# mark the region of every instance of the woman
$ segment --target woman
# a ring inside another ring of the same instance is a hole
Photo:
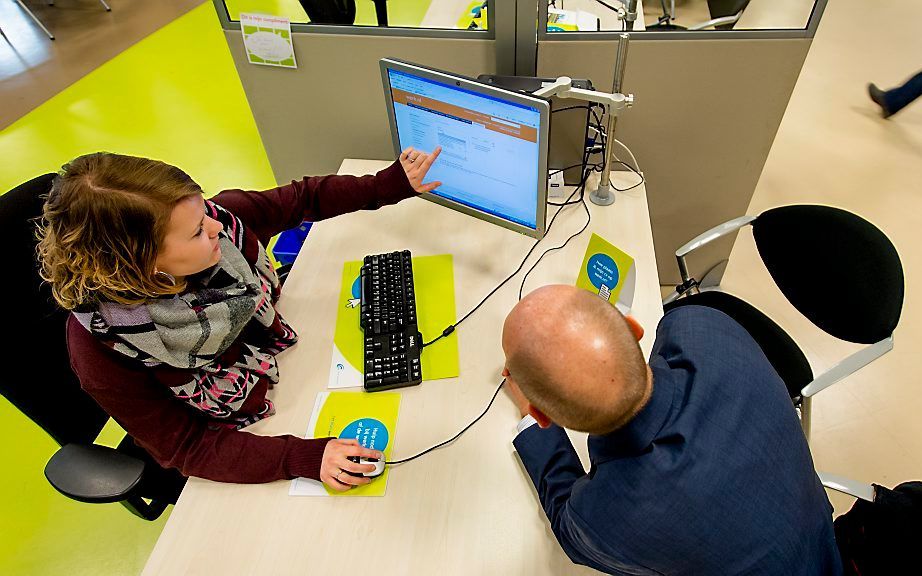
[[[206,201],[199,186],[180,169],[155,160],[103,153],[80,156],[63,167],[45,204],[38,248],[43,278],[50,283],[57,303],[73,312],[68,320],[67,335],[71,364],[83,387],[163,468],[175,468],[184,475],[226,482],[257,483],[297,477],[316,478],[337,491],[368,483],[368,478],[349,475],[374,469],[346,459],[354,456],[380,458],[380,453],[362,448],[353,440],[256,436],[240,429],[275,413],[267,394],[279,378],[275,356],[298,341],[296,333],[274,309],[281,286],[264,248],[271,237],[306,220],[320,220],[361,209],[374,209],[435,188],[441,183],[422,183],[440,148],[430,155],[408,147],[394,164],[374,175],[309,177],[265,192],[227,190]]]

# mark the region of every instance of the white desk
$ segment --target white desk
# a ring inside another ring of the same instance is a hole
[[[570,562],[553,537],[534,490],[510,444],[519,415],[502,391],[490,412],[455,443],[391,471],[385,497],[353,498],[290,497],[288,480],[261,485],[222,484],[191,478],[145,567],[146,575],[343,574],[356,571],[376,575],[597,574]],[[410,249],[415,256],[453,253],[458,317],[472,307],[517,265],[534,240],[420,199],[413,199],[376,211],[362,212],[315,224],[285,285],[279,309],[301,336],[300,344],[279,356],[281,381],[272,394],[279,413],[247,429],[258,434],[304,434],[316,395],[327,383],[343,261],[389,250]],[[500,344],[502,321],[515,302],[519,282],[512,280],[458,328],[461,377],[403,389],[393,457],[408,456],[456,433],[483,409],[501,378],[503,356]],[[561,251],[549,254],[530,277],[527,289],[550,283],[573,284],[592,230],[629,252],[636,259],[637,283],[633,312],[648,331],[641,345],[647,355],[662,311],[645,190],[641,187],[623,194],[609,208],[589,204],[593,216],[590,228]],[[586,213],[577,205],[565,208],[541,246],[555,246],[583,225]],[[346,160],[339,173],[366,174],[386,166],[387,162]],[[636,175],[617,173],[612,180],[622,188],[636,181]],[[585,460],[585,441],[577,444]]]

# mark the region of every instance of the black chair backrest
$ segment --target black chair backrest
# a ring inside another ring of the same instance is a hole
[[[834,337],[855,343],[872,344],[890,336],[899,322],[904,295],[904,277],[900,259],[893,244],[877,227],[855,214],[833,207],[814,205],[792,205],[772,209],[763,213],[752,223],[754,238],[762,259],[775,282],[794,307],[817,326]]]
[[[355,0],[299,0],[311,23],[316,24],[325,24],[350,25],[354,24],[356,12],[356,7]]]
[[[713,19],[730,16],[733,16],[746,8],[750,0],[707,0],[710,15]]]
[[[80,387],[77,379],[71,369],[66,344],[66,323],[69,313],[57,306],[52,297],[50,287],[39,278],[36,257],[36,220],[42,213],[42,208],[55,174],[45,174],[27,182],[0,196],[0,246],[4,247],[4,282],[0,283],[0,298],[4,302],[6,331],[4,368],[0,373],[0,393],[62,445],[70,442],[91,443],[108,420],[107,414]]]

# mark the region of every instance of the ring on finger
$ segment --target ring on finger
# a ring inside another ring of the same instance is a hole
[[[340,475],[345,471],[341,469],[340,470],[334,477],[338,482],[340,479]]]

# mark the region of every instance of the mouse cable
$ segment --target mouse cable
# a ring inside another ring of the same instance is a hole
[[[490,409],[500,390],[507,380],[504,378],[496,389],[489,402],[483,412],[460,431],[451,438],[429,448],[413,456],[393,461],[385,461],[385,465],[393,465],[405,463],[418,458],[434,450],[453,442],[480,420]]]
[[[410,457],[389,461],[385,461],[385,465],[396,465],[405,463],[416,459],[432,451],[452,443],[483,418],[492,406],[498,394],[506,382],[505,377],[500,383],[494,392],[489,402],[482,412],[472,421],[452,437],[442,442],[424,450]],[[534,264],[530,267],[523,280],[519,290],[519,300],[522,296],[522,290],[529,274],[534,270],[544,256],[553,251],[559,250],[566,246],[572,239],[579,235],[587,229],[591,220],[591,214],[583,198],[581,203],[588,217],[586,222],[579,231],[573,234],[562,244],[545,250]]]

